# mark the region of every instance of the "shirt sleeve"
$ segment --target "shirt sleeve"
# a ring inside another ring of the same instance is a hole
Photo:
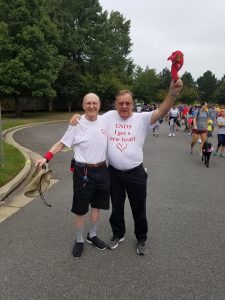
[[[74,140],[76,135],[76,126],[73,126],[69,125],[65,133],[61,139],[60,141],[67,147],[69,148],[74,144]]]
[[[150,112],[143,112],[139,114],[142,115],[145,120],[146,126],[146,127],[150,128],[154,128],[157,123],[157,121],[153,124],[151,126],[151,118],[154,111],[154,110]]]
[[[116,111],[114,110],[109,111],[107,112],[100,116],[104,117],[107,121],[111,120],[109,119],[114,116]]]

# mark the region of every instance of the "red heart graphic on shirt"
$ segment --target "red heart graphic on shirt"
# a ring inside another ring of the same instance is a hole
[[[101,132],[105,135],[106,135],[106,130],[102,129],[101,128]]]
[[[122,144],[118,143],[116,146],[121,152],[125,149],[127,148],[127,144]]]

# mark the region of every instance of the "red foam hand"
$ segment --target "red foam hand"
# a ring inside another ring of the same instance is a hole
[[[174,52],[172,52],[172,55],[166,60],[170,60],[172,61],[171,72],[172,79],[176,81],[178,78],[178,72],[181,68],[183,65],[184,60],[184,56],[182,52],[178,50]]]

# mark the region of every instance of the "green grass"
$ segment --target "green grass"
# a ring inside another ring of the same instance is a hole
[[[11,145],[5,143],[3,144],[4,154],[4,165],[0,167],[0,187],[7,183],[9,181],[17,175],[24,166],[25,162],[25,158],[24,157],[19,150],[15,148]]]
[[[2,125],[3,131],[10,128],[22,125],[50,121],[69,120],[73,113],[63,112],[51,112],[53,113],[45,112],[29,112],[24,114],[21,118],[15,117],[15,114],[2,114]],[[21,170],[24,167],[25,159],[21,152],[11,145],[3,142],[4,156],[4,166],[0,166],[0,187],[4,185],[16,176]]]

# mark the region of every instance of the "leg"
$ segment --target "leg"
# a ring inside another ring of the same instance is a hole
[[[173,119],[170,119],[169,121],[169,125],[170,131],[169,136],[173,135],[172,134],[173,123]]]
[[[207,153],[206,166],[206,167],[210,167],[209,166],[210,157],[211,153]]]
[[[200,134],[201,142],[200,153],[201,155],[202,151],[203,146],[207,139],[207,133],[202,133],[204,134]]]
[[[111,186],[110,191],[111,195],[112,211],[109,221],[112,229],[113,235],[114,237],[121,238],[124,236],[125,232],[124,208],[125,200],[126,196],[124,183],[123,182],[123,178],[122,174],[111,167],[109,167],[110,172],[111,176]]]
[[[96,208],[91,208],[90,219],[91,222],[93,223],[97,223],[99,221],[100,215],[100,209]]]
[[[73,174],[73,188],[74,192],[73,197],[73,202],[71,211],[75,214],[75,228],[76,232],[75,243],[73,248],[72,253],[74,257],[81,257],[82,253],[83,253],[84,241],[83,232],[85,224],[85,216],[88,211],[88,207],[89,203],[83,192],[83,183],[81,180],[81,175],[80,175],[82,171],[78,168],[76,168],[76,170]]]
[[[222,146],[221,149],[221,154],[222,156],[225,155],[225,146]]]
[[[85,221],[85,216],[83,215],[76,215],[75,218],[75,228],[79,230],[82,229],[84,229]]]
[[[153,132],[153,135],[155,135],[155,127],[153,127],[153,131],[152,129]]]
[[[220,134],[217,134],[217,146],[215,151],[213,155],[216,156],[217,156],[217,154],[221,146],[221,141]]]
[[[196,143],[198,139],[198,134],[194,133],[192,135],[191,149],[191,154],[193,152],[193,148]]]
[[[147,175],[143,167],[144,166],[140,166],[137,171],[134,172],[136,173],[127,174],[126,183],[126,187],[134,221],[134,232],[136,237],[139,242],[145,242],[147,238],[148,226],[146,214],[146,191]]]
[[[223,135],[222,134],[218,134],[218,152],[220,148],[220,152],[222,156],[223,150]]]
[[[89,234],[88,234],[90,238],[91,238],[97,235],[97,226],[100,216],[100,210],[96,208],[91,208],[90,219],[91,224]]]
[[[100,216],[100,209],[95,208],[91,208],[91,212],[90,217],[91,225],[90,230],[87,236],[87,242],[95,246],[97,249],[102,250],[106,249],[106,245],[104,241],[103,241],[97,237],[97,224],[99,220]]]
[[[225,157],[225,134],[221,134],[221,156],[224,157]]]
[[[172,133],[175,134],[175,128],[176,126],[175,119],[173,119],[172,128]]]
[[[74,246],[72,252],[72,253],[74,257],[81,257],[81,256],[83,252],[83,247],[84,243],[83,232],[85,221],[85,216],[83,215],[77,215],[76,214],[75,219],[76,237]]]
[[[109,199],[110,185],[110,181],[108,169],[107,167],[102,167],[104,168],[96,169],[90,169],[88,170],[89,178],[89,182],[91,181],[93,182],[93,186],[92,195],[90,202],[91,207],[90,216],[90,223],[91,223],[89,232],[87,236],[87,242],[93,245],[98,249],[103,251],[106,247],[106,246],[105,242],[99,239],[97,235],[97,231],[98,223],[100,219],[101,210],[103,209],[105,210],[109,209]]]

